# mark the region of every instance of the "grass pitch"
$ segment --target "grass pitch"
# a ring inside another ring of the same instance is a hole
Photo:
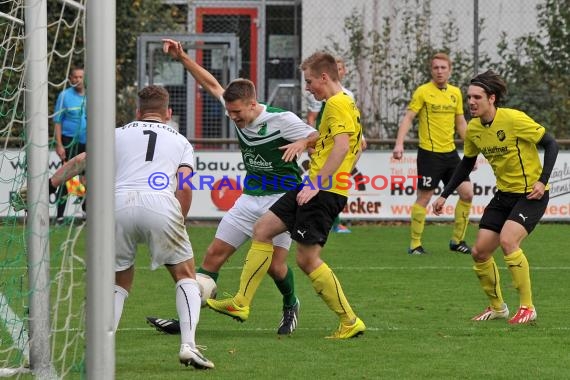
[[[504,321],[471,322],[470,318],[484,309],[488,303],[473,272],[471,256],[449,252],[448,247],[451,225],[426,225],[423,242],[430,255],[411,256],[407,254],[409,225],[354,226],[351,234],[331,234],[322,256],[337,275],[353,308],[368,326],[364,336],[346,341],[324,340],[337,326],[338,320],[315,293],[308,279],[295,265],[294,248],[288,260],[295,273],[297,294],[302,302],[298,328],[291,337],[280,337],[275,333],[281,317],[282,298],[269,276],[260,285],[247,322],[240,323],[206,308],[202,309],[196,343],[207,346],[205,355],[216,364],[215,370],[199,371],[178,364],[179,336],[161,334],[146,324],[145,316],[176,317],[173,282],[165,268],[150,272],[147,250],[140,247],[134,285],[126,304],[116,338],[116,379],[184,379],[198,376],[210,379],[479,379],[560,379],[570,377],[568,350],[570,343],[570,329],[567,318],[570,265],[564,245],[568,234],[568,226],[561,224],[541,224],[522,245],[530,263],[534,300],[539,315],[536,323],[524,326],[510,326]],[[235,294],[248,243],[221,270],[217,295],[224,298],[224,292]],[[198,265],[214,234],[216,227],[191,225],[189,231]],[[518,306],[518,297],[499,251],[495,258],[499,266],[504,297],[513,315]],[[62,229],[53,229],[51,237],[52,251],[69,235]],[[466,241],[473,243],[478,227],[470,224]],[[76,250],[84,250],[84,232],[76,242]],[[79,370],[71,372],[66,378],[82,378]]]
[[[323,338],[336,328],[338,320],[314,292],[308,279],[295,265],[294,250],[288,261],[294,270],[298,296],[302,302],[298,329],[291,337],[279,338],[276,329],[281,316],[281,298],[271,278],[267,277],[260,287],[251,309],[250,318],[242,324],[206,308],[202,311],[196,342],[208,347],[205,355],[216,364],[216,369],[202,373],[177,365],[178,337],[160,334],[145,325],[145,315],[172,317],[176,315],[172,280],[164,269],[151,274],[141,254],[133,290],[126,305],[116,343],[116,371],[118,379],[181,379],[193,374],[215,379],[328,378],[359,379],[481,379],[533,378],[550,379],[570,376],[567,353],[570,342],[570,331],[566,317],[570,267],[562,243],[567,235],[567,225],[540,225],[523,246],[531,265],[534,299],[538,314],[538,322],[527,326],[509,326],[505,320],[471,323],[470,318],[484,309],[488,303],[473,272],[471,256],[449,252],[448,247],[451,225],[427,225],[423,246],[432,254],[425,256],[409,256],[407,252],[409,226],[354,226],[352,234],[332,234],[323,252],[323,258],[336,273],[353,308],[368,326],[362,337],[346,341],[331,341]],[[218,285],[219,296],[236,291],[247,244],[222,269]],[[518,306],[518,297],[499,251],[496,256],[502,278],[503,293],[513,315]],[[189,227],[198,263],[214,232],[215,228]],[[477,228],[474,224],[469,229],[467,241],[473,243]]]

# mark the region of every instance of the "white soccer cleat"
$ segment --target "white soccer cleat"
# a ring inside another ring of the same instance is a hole
[[[503,309],[499,311],[494,310],[490,306],[485,309],[482,313],[477,315],[470,320],[474,321],[484,321],[498,319],[507,319],[509,315],[509,311],[507,305],[503,303]]]
[[[209,360],[201,354],[201,353],[197,348],[193,348],[187,344],[182,344],[180,348],[179,357],[180,363],[186,366],[190,365],[198,369],[210,369],[214,368],[214,364]]]

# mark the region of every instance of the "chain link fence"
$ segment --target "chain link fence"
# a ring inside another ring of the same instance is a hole
[[[509,93],[506,105],[523,110],[550,129],[559,139],[570,137],[566,121],[570,116],[570,107],[567,100],[570,83],[568,59],[570,47],[568,0],[480,0],[466,1],[444,0],[271,0],[246,1],[224,0],[192,1],[178,0],[188,7],[187,29],[189,33],[234,33],[239,39],[238,63],[239,76],[251,79],[257,84],[259,100],[293,111],[305,119],[307,106],[303,80],[298,67],[302,60],[317,50],[326,50],[345,60],[348,71],[342,85],[353,91],[362,113],[365,135],[370,139],[390,140],[395,137],[399,122],[416,87],[430,80],[429,57],[437,51],[447,52],[453,60],[451,83],[460,87],[465,94],[470,79],[477,73],[494,68],[508,81]],[[197,138],[209,136],[194,134]]]
[[[345,59],[348,71],[343,84],[354,92],[363,114],[366,135],[371,138],[387,139],[395,137],[398,125],[413,91],[417,86],[430,80],[428,59],[436,51],[447,51],[454,62],[451,83],[460,86],[465,91],[469,80],[477,73],[492,68],[503,73],[505,47],[512,46],[519,37],[540,33],[537,6],[546,2],[538,0],[493,0],[467,1],[439,0],[356,0],[349,2],[338,0],[312,0],[303,2],[302,56],[306,57],[316,50],[325,49]],[[537,99],[542,95],[537,93]]]

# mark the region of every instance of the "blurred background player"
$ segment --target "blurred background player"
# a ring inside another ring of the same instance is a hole
[[[221,300],[208,299],[207,304],[211,309],[240,321],[247,320],[255,292],[267,272],[273,256],[272,238],[288,230],[297,244],[296,261],[300,268],[309,278],[317,294],[339,318],[339,326],[329,338],[348,339],[362,334],[366,328],[365,324],[353,311],[334,272],[321,258],[321,251],[327,240],[334,219],[343,209],[347,203],[348,191],[337,183],[337,173],[352,171],[360,151],[362,131],[360,123],[360,113],[351,97],[343,92],[338,77],[338,71],[334,57],[327,53],[316,52],[301,63],[307,89],[319,100],[326,100],[322,110],[322,123],[318,122],[319,138],[310,157],[309,183],[288,191],[272,205],[266,213],[255,223],[252,243],[241,274],[239,290],[234,297]]]
[[[411,237],[408,254],[419,255],[427,253],[421,241],[426,219],[426,208],[440,181],[447,184],[460,160],[454,141],[455,131],[462,139],[465,137],[466,123],[464,116],[462,95],[460,89],[448,83],[451,72],[451,61],[447,54],[437,53],[430,59],[431,81],[418,87],[414,93],[399,127],[393,153],[393,158],[399,160],[403,157],[405,138],[412,125],[413,120],[418,114],[419,118],[418,136],[419,140],[417,159],[417,175],[421,177],[418,182],[417,197],[411,211],[411,219],[410,223]],[[455,221],[449,247],[453,251],[466,254],[471,252],[464,239],[468,224],[473,192],[473,188],[468,177],[457,188],[459,199],[455,207]]]
[[[83,68],[76,67],[71,70],[69,76],[70,87],[60,92],[55,103],[54,119],[54,127],[55,149],[58,156],[63,163],[86,150],[87,126],[86,103],[86,99],[84,83],[84,72]],[[57,204],[56,224],[60,225],[64,223],[64,214],[67,203],[67,196],[68,192],[66,186],[61,186],[58,191]],[[82,206],[84,212],[85,210],[85,201]]]
[[[173,58],[181,62],[201,86],[223,104],[236,130],[248,178],[259,178],[259,181],[248,182],[244,187],[244,192],[219,223],[214,240],[209,246],[198,272],[209,276],[216,281],[222,266],[234,252],[252,236],[254,224],[287,189],[295,187],[301,182],[300,171],[296,161],[297,155],[305,151],[308,146],[313,146],[318,136],[317,132],[291,112],[266,106],[257,102],[254,84],[247,79],[237,79],[231,82],[225,90],[212,74],[199,65],[187,55],[179,42],[165,39],[163,49]],[[273,246],[274,256],[269,269],[270,274],[283,297],[283,315],[276,333],[282,335],[291,334],[297,325],[300,303],[295,293],[293,272],[287,264],[288,251],[291,244],[291,237],[287,232],[274,237]],[[175,320],[150,317],[146,319],[160,330],[169,333],[177,333],[177,324]],[[261,157],[263,161],[271,164],[261,168],[246,158],[246,154]],[[273,183],[282,184],[274,187]]]
[[[496,178],[497,191],[485,209],[479,224],[479,230],[473,249],[474,269],[483,290],[491,303],[482,313],[475,316],[471,320],[480,321],[509,318],[509,310],[502,297],[499,272],[493,257],[495,251],[500,245],[504,255],[504,260],[512,277],[513,283],[519,294],[519,310],[508,322],[512,324],[523,324],[536,320],[537,314],[532,299],[529,263],[520,246],[522,242],[533,230],[545,212],[549,200],[548,181],[555,164],[558,152],[558,146],[554,138],[546,132],[545,128],[521,111],[499,107],[507,91],[506,83],[495,73],[490,70],[473,78],[468,89],[468,102],[471,116],[464,145],[464,156],[439,198],[434,202],[433,209],[437,216],[441,213],[446,199],[471,171],[480,152],[488,160]],[[537,146],[544,148],[544,166],[540,160]]]

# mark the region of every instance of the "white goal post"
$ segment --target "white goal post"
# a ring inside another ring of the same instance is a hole
[[[0,247],[0,376],[19,377],[45,379],[68,378],[73,371],[89,379],[113,379],[115,375],[115,355],[113,323],[114,245],[114,136],[112,132],[115,124],[115,0],[57,0],[61,7],[60,19],[48,24],[47,0],[13,0],[2,6],[0,13],[0,126],[0,140],[5,145],[0,157],[0,165],[8,165],[14,150],[7,150],[16,144],[19,165],[13,178],[8,178],[13,193],[27,186],[27,217],[11,209],[7,200],[1,201],[0,206],[7,212],[0,232],[3,243]],[[50,247],[50,223],[48,181],[50,172],[48,167],[50,118],[48,94],[53,94],[65,88],[68,74],[73,62],[73,55],[85,53],[85,77],[96,78],[87,85],[88,148],[89,155],[87,175],[90,186],[88,205],[90,211],[87,223],[87,253],[74,251],[83,226],[57,230],[64,243],[59,247]],[[59,58],[68,69],[57,73],[63,80],[51,78],[50,66]],[[66,28],[72,44],[59,51],[57,45]],[[86,49],[76,49],[77,33],[85,38]],[[50,28],[57,29],[55,33],[49,33]]]

